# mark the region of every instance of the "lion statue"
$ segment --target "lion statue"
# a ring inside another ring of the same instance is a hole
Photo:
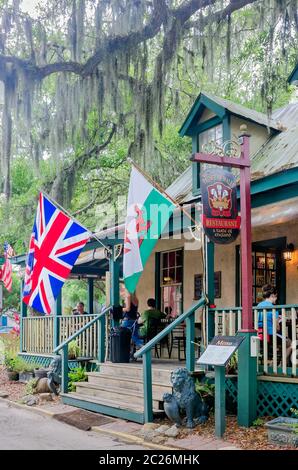
[[[50,364],[49,369],[50,369],[48,373],[47,374],[47,383],[50,390],[50,391],[56,395],[58,395],[58,387],[61,383],[62,363],[62,359],[60,355],[55,355],[57,356],[54,356]]]
[[[185,368],[178,368],[171,372],[171,381],[173,389],[173,394],[166,393],[163,397],[165,413],[171,421],[175,422],[177,426],[181,426],[182,422],[180,414],[186,414],[186,427],[191,428],[195,427],[197,424],[201,424],[206,422],[208,418],[208,406],[202,400],[195,390],[195,385],[194,378],[190,376],[188,370]]]

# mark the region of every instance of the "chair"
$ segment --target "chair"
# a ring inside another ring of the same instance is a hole
[[[174,330],[173,335],[173,340],[172,344],[171,353],[174,346],[177,345],[178,351],[178,360],[181,361],[185,361],[186,359],[186,342],[185,327],[183,324],[179,324]],[[194,339],[195,343],[200,344],[201,338],[196,338]],[[182,359],[181,354],[182,350],[184,356]]]
[[[185,327],[182,325],[178,325],[174,330],[173,335],[172,350],[175,345],[177,345],[178,349],[178,359],[179,361],[186,360],[186,344]],[[183,350],[184,356],[184,358],[181,358],[181,350]]]
[[[148,332],[144,342],[146,342],[150,341],[153,338],[160,332],[163,330],[166,325],[163,324],[160,319],[151,318],[148,322]],[[168,350],[169,358],[170,356],[170,350],[168,341],[168,337],[164,337],[160,342],[155,345],[155,357],[159,358],[161,357],[162,349],[162,344],[166,344]],[[159,351],[158,349],[159,346]]]

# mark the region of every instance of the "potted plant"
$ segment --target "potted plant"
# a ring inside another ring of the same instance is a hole
[[[16,367],[19,373],[19,381],[23,383],[26,383],[31,380],[34,376],[34,364],[30,364],[20,358],[17,358]]]
[[[298,448],[298,409],[290,409],[295,417],[279,417],[272,420],[265,424],[265,427],[267,427],[268,435],[268,439],[270,443],[281,445],[291,445]]]
[[[73,340],[69,342],[68,347],[68,359],[74,359],[79,356],[80,356],[81,352],[81,351],[76,341],[77,340]]]
[[[6,370],[8,378],[11,381],[17,381],[19,378],[19,373],[17,369],[16,371],[16,362],[17,358],[16,355],[12,355],[7,353],[5,353],[4,359],[4,363]]]

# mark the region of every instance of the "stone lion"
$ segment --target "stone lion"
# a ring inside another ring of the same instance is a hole
[[[57,355],[55,356],[54,356],[50,364],[49,369],[50,369],[47,375],[47,384],[50,391],[56,395],[58,395],[58,387],[61,383],[62,361],[62,360],[61,356]]]
[[[171,372],[171,381],[173,388],[173,394],[164,394],[164,408],[169,419],[175,422],[177,426],[181,426],[181,418],[179,414],[186,414],[186,425],[188,428],[192,428],[197,424],[203,424],[208,418],[208,407],[202,400],[195,390],[195,383],[193,377],[190,376],[188,370],[185,368],[179,368]]]

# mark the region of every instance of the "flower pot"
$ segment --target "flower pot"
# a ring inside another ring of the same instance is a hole
[[[270,443],[281,445],[290,445],[298,447],[298,419],[296,418],[279,417],[265,424],[267,428],[268,432],[268,439]]]
[[[50,369],[46,369],[40,368],[42,369],[34,369],[34,374],[35,378],[37,378],[38,379],[47,377],[47,373],[48,373]]]
[[[19,373],[14,371],[7,371],[7,375],[9,380],[12,381],[18,381],[19,379]]]
[[[34,376],[33,372],[20,372],[19,375],[19,381],[23,383],[26,383],[31,380]]]

